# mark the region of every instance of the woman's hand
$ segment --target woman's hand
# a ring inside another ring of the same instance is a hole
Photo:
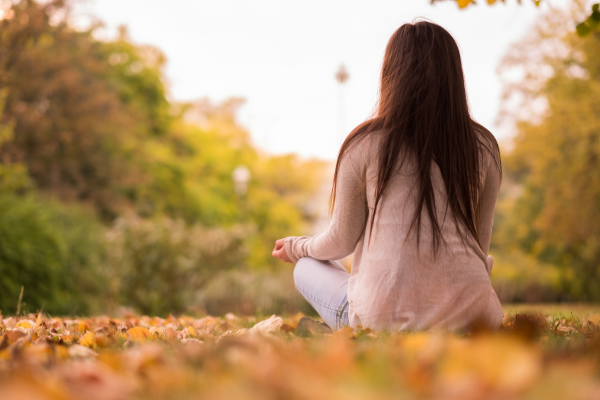
[[[275,247],[272,253],[272,256],[280,259],[285,262],[289,263],[293,263],[292,262],[288,256],[284,245],[285,239],[280,239],[275,242]]]

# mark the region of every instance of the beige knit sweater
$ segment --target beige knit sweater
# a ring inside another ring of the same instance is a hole
[[[349,317],[351,327],[363,326],[376,330],[419,330],[431,328],[456,329],[464,328],[477,319],[496,329],[501,325],[503,313],[500,303],[491,285],[486,259],[491,239],[493,213],[500,185],[500,175],[494,158],[498,159],[499,155],[490,143],[481,147],[483,188],[480,199],[479,245],[473,238],[460,234],[450,215],[444,218],[447,202],[444,183],[438,166],[434,163],[432,173],[437,215],[447,247],[442,244],[435,260],[432,249],[431,222],[426,211],[422,212],[422,225],[419,251],[414,228],[407,237],[416,206],[416,190],[411,190],[415,182],[415,163],[409,160],[391,179],[379,203],[369,245],[369,227],[377,179],[377,152],[382,134],[372,133],[352,146],[342,159],[339,171],[335,208],[329,228],[325,232],[312,237],[289,237],[284,241],[287,254],[293,262],[303,257],[311,257],[318,260],[337,260],[354,253],[351,274],[348,285]]]

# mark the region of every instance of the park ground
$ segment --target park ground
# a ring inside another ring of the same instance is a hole
[[[82,318],[58,318],[40,314],[4,317],[0,321],[0,399],[197,399],[517,399],[600,399],[600,306],[570,304],[566,305],[508,305],[500,333],[479,331],[469,334],[426,332],[393,334],[363,330],[345,329],[334,334],[318,333],[319,329],[300,321],[304,315],[240,317],[229,313],[221,317],[203,316],[156,317],[129,315]]]

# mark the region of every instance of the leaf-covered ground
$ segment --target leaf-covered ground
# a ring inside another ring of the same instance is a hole
[[[218,318],[128,316],[116,318],[106,316],[72,319],[51,318],[40,314],[17,317],[0,317],[0,399],[103,399],[341,399],[600,399],[600,315],[580,310],[576,313],[526,314],[506,313],[503,332],[493,334],[482,332],[462,335],[437,332],[392,334],[348,329],[332,334],[313,334],[297,325],[302,315],[285,318],[273,317],[260,322],[257,317],[241,318],[231,314]]]

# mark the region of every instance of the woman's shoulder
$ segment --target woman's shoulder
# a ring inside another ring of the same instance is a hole
[[[371,131],[367,131],[352,140],[347,146],[344,152],[344,156],[350,158],[353,165],[358,169],[363,169],[376,160],[381,145],[384,137],[383,132],[375,130]]]
[[[475,133],[476,131],[479,146],[482,157],[486,160],[493,160],[495,164],[500,165],[500,152],[499,145],[495,137],[488,129],[481,125],[473,121],[474,127]]]

